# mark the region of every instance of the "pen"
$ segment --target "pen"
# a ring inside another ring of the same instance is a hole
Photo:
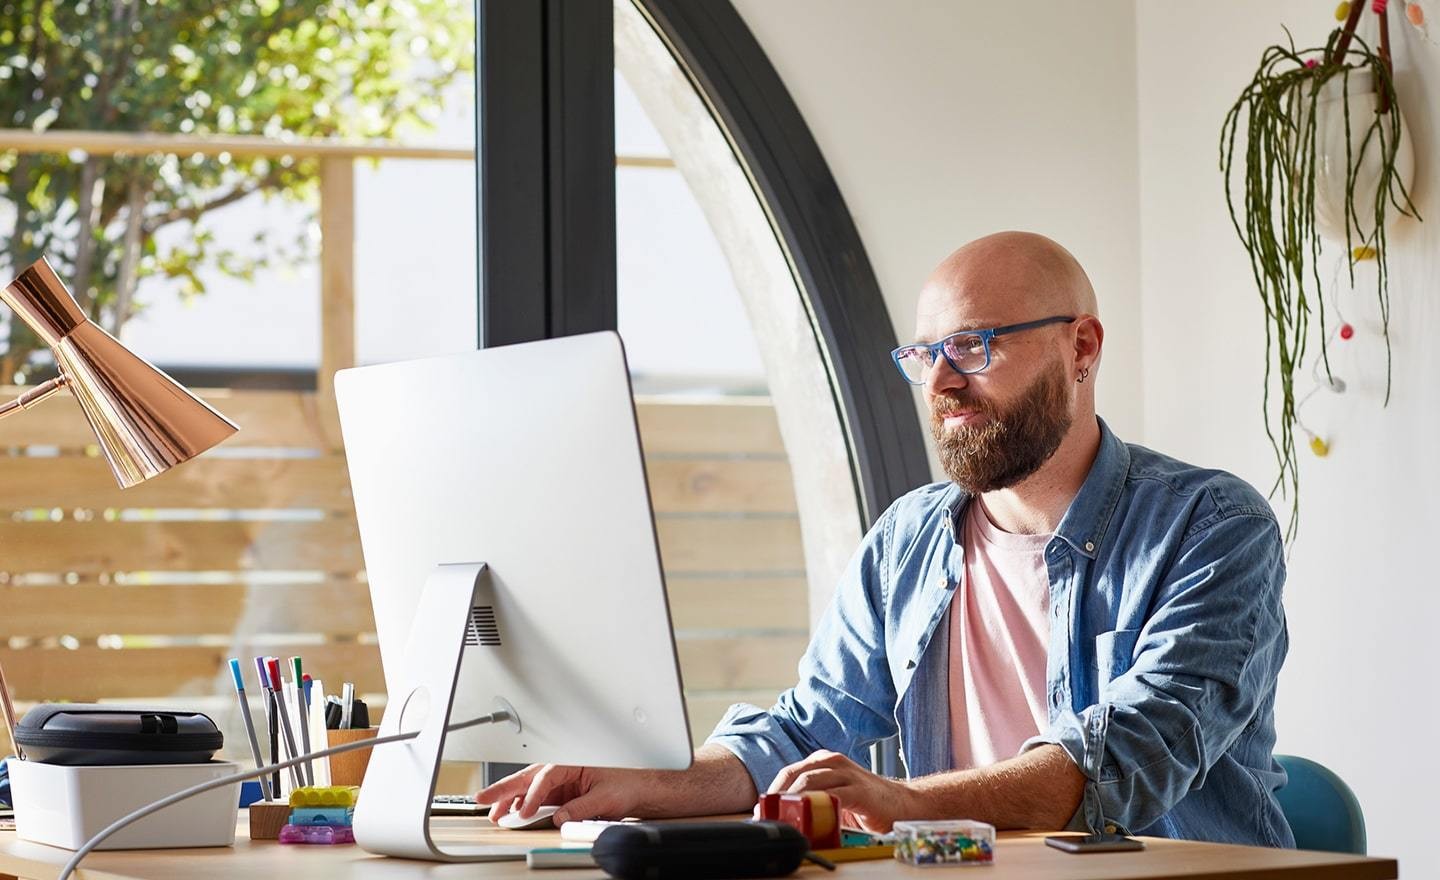
[[[274,704],[274,698],[268,686],[268,676],[264,656],[258,656],[255,660],[262,693],[270,747],[270,763],[277,765],[280,761],[278,719]],[[280,772],[276,771],[271,778],[271,790],[278,796],[281,790]]]
[[[341,729],[350,729],[353,720],[354,686],[353,682],[345,682],[342,687],[342,704],[340,726]]]
[[[290,659],[297,703],[299,707],[299,720],[300,738],[303,749],[302,754],[308,755],[312,751],[309,732],[308,717],[308,700],[302,668],[301,657],[295,656]],[[311,761],[306,761],[304,765],[308,784],[314,785],[314,770]]]
[[[284,697],[283,681],[281,676],[278,658],[267,657],[265,662],[269,681],[269,687],[276,699],[276,705],[287,747],[291,756],[297,759],[300,755]],[[290,767],[293,782],[297,788],[308,784],[298,769],[299,765]]]
[[[250,743],[257,769],[264,766],[264,761],[255,730],[245,690],[239,658],[230,658],[229,664],[240,705],[242,718]],[[272,796],[267,777],[262,776],[259,780],[265,800],[271,800]]]

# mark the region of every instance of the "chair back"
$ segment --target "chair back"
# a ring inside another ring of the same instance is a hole
[[[1297,848],[1364,855],[1367,848],[1365,825],[1362,809],[1353,792],[1335,773],[1315,761],[1292,755],[1276,755],[1275,759],[1288,775],[1287,783],[1275,793],[1294,835]]]

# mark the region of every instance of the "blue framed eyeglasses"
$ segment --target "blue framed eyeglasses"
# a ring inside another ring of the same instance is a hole
[[[1073,316],[1053,316],[1042,319],[994,328],[962,331],[945,337],[934,343],[919,343],[902,346],[892,351],[892,359],[906,381],[914,385],[922,385],[938,354],[957,372],[963,374],[979,373],[987,369],[991,361],[991,341],[997,337],[1058,323],[1072,323],[1077,319]]]

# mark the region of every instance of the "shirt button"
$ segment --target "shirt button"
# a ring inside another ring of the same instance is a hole
[[[941,577],[936,580],[935,588],[941,590],[948,589],[949,585],[949,580],[945,577]]]
[[[1089,552],[1093,552],[1095,548],[1095,544],[1092,542],[1087,542],[1085,545],[1085,549]]]
[[[1104,827],[1105,833],[1110,834],[1115,834],[1117,831],[1117,826],[1107,823]]]

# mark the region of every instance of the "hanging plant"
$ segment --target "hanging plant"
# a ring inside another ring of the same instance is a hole
[[[1280,470],[1270,491],[1291,498],[1291,513],[1285,539],[1292,540],[1298,527],[1299,477],[1297,456],[1295,375],[1305,356],[1312,312],[1318,317],[1324,373],[1330,379],[1325,308],[1320,279],[1321,235],[1344,244],[1352,285],[1356,261],[1374,259],[1378,266],[1376,290],[1387,357],[1386,404],[1390,393],[1389,307],[1385,225],[1397,214],[1418,217],[1405,183],[1413,168],[1413,152],[1404,132],[1392,78],[1383,0],[1373,0],[1381,24],[1378,53],[1354,34],[1365,0],[1355,0],[1346,8],[1346,24],[1332,32],[1324,48],[1296,50],[1293,40],[1265,49],[1256,73],[1224,119],[1220,142],[1220,162],[1231,220],[1251,262],[1254,279],[1264,304],[1266,325],[1264,424]],[[1278,374],[1280,401],[1272,413],[1271,372]],[[1236,152],[1243,133],[1243,153]],[[1244,198],[1236,202],[1237,185]]]

